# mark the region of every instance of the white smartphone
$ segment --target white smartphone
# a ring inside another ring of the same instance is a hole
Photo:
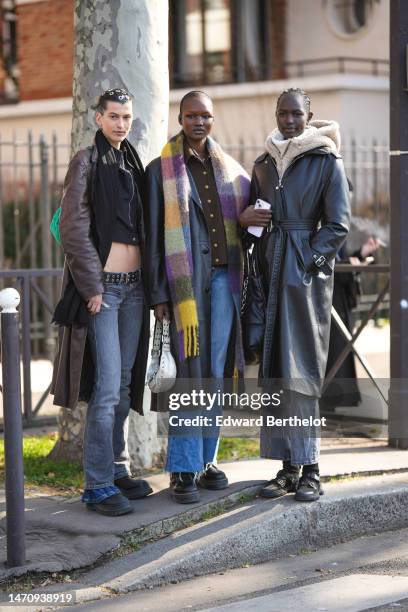
[[[258,198],[255,203],[254,208],[257,209],[265,209],[269,210],[271,208],[271,204],[268,202],[259,198]],[[265,228],[264,227],[256,226],[249,226],[247,231],[257,237],[261,236]]]

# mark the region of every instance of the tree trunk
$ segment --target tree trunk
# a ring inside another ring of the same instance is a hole
[[[73,114],[71,148],[72,153],[92,143],[96,128],[94,106],[100,94],[108,88],[119,87],[126,89],[132,94],[134,119],[129,139],[136,148],[145,164],[158,155],[167,138],[168,105],[169,100],[168,53],[168,3],[164,0],[90,0],[86,2],[75,0],[74,18],[75,36],[73,99]],[[156,465],[161,462],[164,454],[164,440],[156,437],[156,417],[149,412],[150,393],[147,389],[145,396],[145,417],[131,414],[129,432],[129,446],[133,467],[139,469]],[[52,457],[81,460],[84,417],[86,406],[82,402],[74,412],[62,408],[60,414],[60,437],[52,453]]]
[[[58,419],[59,435],[58,440],[49,454],[49,458],[55,461],[65,460],[65,461],[81,463],[83,447],[83,436],[85,421],[87,404],[79,401],[74,411],[63,407],[59,410]]]

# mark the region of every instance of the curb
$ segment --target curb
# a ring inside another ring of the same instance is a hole
[[[100,572],[98,584],[114,593],[121,593],[159,586],[171,582],[178,582],[200,575],[209,574],[250,564],[258,564],[272,559],[299,553],[312,549],[326,547],[364,535],[408,527],[408,485],[397,475],[395,482],[370,493],[356,493],[349,489],[359,490],[353,482],[344,495],[332,491],[337,485],[328,485],[326,499],[310,504],[295,504],[287,497],[277,506],[272,507],[269,500],[256,500],[245,508],[232,510],[203,524],[196,525],[155,543],[120,561],[117,565]],[[95,583],[91,573],[86,581]]]

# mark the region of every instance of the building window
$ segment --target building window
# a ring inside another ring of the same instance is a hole
[[[268,78],[269,33],[270,13],[270,3],[265,0],[170,0],[170,63],[172,75],[172,86],[179,87],[194,85],[238,82]]]
[[[375,5],[379,3],[379,0],[325,0],[330,20],[333,26],[338,33],[347,35],[351,35],[358,32],[369,24],[373,15],[375,9]]]
[[[1,66],[0,70],[2,74],[0,76],[2,83],[0,97],[0,101],[5,102],[9,102],[16,101],[18,97],[18,78],[17,55],[17,22],[15,0],[1,0],[0,6],[1,16]]]

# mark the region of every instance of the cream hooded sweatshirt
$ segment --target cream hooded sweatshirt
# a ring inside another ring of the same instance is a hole
[[[338,156],[340,147],[340,133],[338,123],[334,121],[320,120],[310,121],[303,133],[298,136],[285,140],[278,128],[276,128],[270,133],[265,142],[265,146],[267,151],[275,161],[279,177],[281,180],[284,173],[295,157],[305,153],[313,149],[322,147]]]

